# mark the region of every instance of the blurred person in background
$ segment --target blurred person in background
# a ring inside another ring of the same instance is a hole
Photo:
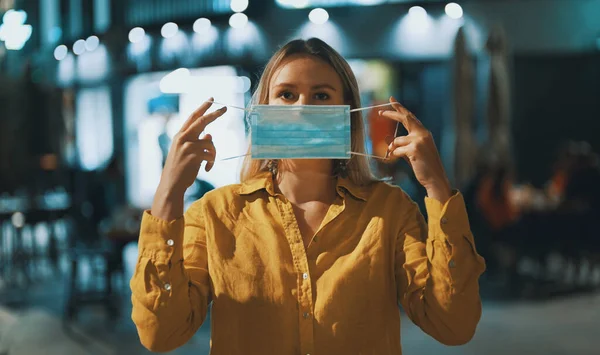
[[[350,160],[308,159],[261,160],[247,157],[242,170],[241,183],[211,191],[184,212],[183,193],[194,181],[202,163],[206,162],[205,171],[212,169],[216,154],[211,135],[199,137],[207,125],[225,113],[226,107],[208,114],[211,99],[191,115],[173,141],[151,210],[145,212],[141,225],[138,262],[131,283],[133,308],[132,315],[143,345],[152,351],[169,351],[186,343],[203,323],[211,301],[211,354],[296,354],[401,353],[399,303],[415,324],[440,342],[450,345],[464,344],[473,337],[482,312],[478,281],[485,267],[483,258],[477,254],[462,195],[451,188],[430,132],[409,112],[393,99],[389,99],[394,110],[380,113],[385,117],[402,122],[409,135],[397,137],[388,147],[390,159],[406,158],[417,179],[426,189],[427,223],[416,205],[401,189],[374,179],[365,156],[353,155]],[[347,62],[327,44],[317,39],[292,41],[281,48],[267,64],[254,96],[253,104],[286,105],[348,105],[352,108],[360,108],[357,82]],[[364,154],[364,127],[360,112],[351,113],[352,151]]]
[[[597,153],[593,152],[591,145],[587,142],[569,142],[559,158],[555,175],[551,181],[549,191],[554,193],[553,198],[557,203],[553,216],[553,225],[556,232],[555,243],[564,258],[575,266],[575,277],[579,278],[583,265],[585,257],[592,262],[592,271],[595,263],[600,263],[600,239],[596,232],[597,221],[600,216],[600,159]],[[560,237],[565,235],[571,235],[566,239]],[[593,272],[591,272],[589,277],[593,277]]]
[[[546,185],[546,193],[549,199],[557,205],[561,202],[564,197],[569,178],[574,167],[576,158],[580,149],[578,142],[569,141],[561,147],[553,167],[553,174],[550,180]]]
[[[514,183],[514,174],[511,165],[507,162],[500,161],[490,150],[482,149],[478,159],[476,173],[471,183],[467,188],[465,194],[468,202],[470,222],[474,232],[478,237],[478,250],[486,260],[487,272],[490,277],[505,276],[498,273],[516,272],[518,241],[513,229],[520,216],[519,206],[514,203],[513,195]]]
[[[101,236],[108,238],[109,244],[111,251],[107,266],[111,275],[115,272],[119,272],[124,270],[123,250],[130,243],[136,240],[135,235],[139,232],[140,210],[129,205],[123,202],[119,191],[119,187],[124,180],[124,170],[123,161],[120,157],[115,155],[109,162],[103,171],[98,172],[98,179],[93,202],[94,210],[99,210],[101,218],[98,221],[98,231]]]

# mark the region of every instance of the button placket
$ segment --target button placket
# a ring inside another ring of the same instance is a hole
[[[166,242],[167,246],[169,246],[172,253],[172,248],[174,245],[174,240],[172,239],[168,239]],[[172,266],[172,262],[169,258],[168,265],[169,270],[171,270]]]
[[[304,245],[298,224],[292,208],[291,203],[277,199],[276,201],[283,220],[283,225],[288,243],[292,252],[292,256],[298,277],[298,306],[298,320],[300,327],[300,345],[303,354],[312,352],[314,344],[314,332],[312,322],[307,322],[310,318],[312,307],[312,284],[309,277],[309,271],[308,252]]]

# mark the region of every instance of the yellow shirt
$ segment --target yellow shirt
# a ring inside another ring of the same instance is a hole
[[[367,186],[356,186],[346,179],[338,179],[336,199],[309,245],[305,248],[291,204],[284,196],[275,192],[270,173],[264,173],[243,184],[227,186],[210,192],[190,207],[184,217],[170,222],[162,221],[146,212],[142,219],[138,262],[131,283],[133,308],[132,317],[143,345],[152,351],[169,351],[186,343],[202,324],[211,301],[211,354],[396,354],[401,354],[399,302],[413,322],[437,340],[448,345],[464,344],[472,338],[481,315],[478,279],[485,267],[483,258],[476,253],[462,196],[458,192],[444,205],[433,199],[426,199],[429,228],[415,203],[399,188],[380,182]]]

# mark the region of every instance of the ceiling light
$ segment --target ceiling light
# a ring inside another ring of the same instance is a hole
[[[242,12],[246,10],[248,6],[248,0],[231,0],[230,4],[231,10],[237,13]]]
[[[129,41],[132,43],[137,43],[143,40],[143,39],[145,35],[145,30],[140,27],[136,27],[129,31]]]
[[[65,59],[68,53],[68,49],[67,46],[63,45],[60,45],[56,47],[54,51],[54,55],[55,59],[59,61]]]
[[[169,23],[164,24],[161,29],[161,35],[165,38],[169,38],[173,37],[177,34],[179,30],[178,25],[172,22],[167,22]]]
[[[76,55],[80,55],[84,53],[86,49],[85,45],[85,41],[82,39],[80,39],[76,41],[73,46],[73,53]]]
[[[100,42],[98,37],[96,36],[89,36],[85,41],[85,47],[87,51],[93,51],[98,47]]]
[[[212,24],[210,20],[206,18],[199,18],[194,22],[193,27],[194,32],[199,33],[200,33],[204,32],[210,28]]]
[[[229,20],[229,24],[232,28],[236,28],[237,29],[242,28],[246,25],[248,21],[248,17],[245,14],[241,13],[236,13],[231,16]]]
[[[446,15],[453,19],[459,19],[463,17],[463,10],[461,6],[459,4],[455,3],[450,3],[446,5],[445,9]]]
[[[329,14],[328,13],[325,9],[321,8],[317,8],[312,10],[309,14],[309,20],[314,23],[318,25],[319,25],[323,24],[327,22],[329,18]]]

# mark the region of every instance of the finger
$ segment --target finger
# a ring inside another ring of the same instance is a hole
[[[395,149],[397,147],[405,146],[411,143],[412,141],[412,137],[408,136],[400,136],[395,138],[394,139],[390,144],[389,147],[390,151],[391,150]]]
[[[195,139],[205,130],[206,126],[224,114],[227,110],[227,106],[225,106],[217,110],[208,114],[204,115],[192,123],[190,127],[186,131],[184,134],[187,139]]]
[[[210,140],[199,139],[195,141],[188,141],[184,142],[182,148],[184,155],[191,155],[195,156],[200,157],[205,161],[206,154],[215,151],[214,143]]]
[[[403,146],[410,144],[411,140],[410,137],[406,136],[399,136],[389,141],[385,158],[389,158],[390,154],[396,147]]]
[[[205,167],[205,171],[208,172],[213,168],[214,164],[215,157],[213,157],[213,159],[211,161],[207,161],[207,163]]]
[[[380,116],[388,118],[401,123],[406,129],[409,133],[411,132],[411,128],[412,128],[411,124],[408,120],[406,115],[396,111],[392,111],[388,110],[389,111],[380,110],[379,113]]]
[[[400,158],[404,159],[412,168],[412,164],[409,157],[410,149],[411,148],[408,145],[395,148],[391,153],[391,159],[396,159]]]
[[[417,119],[415,115],[398,102],[394,97],[390,97],[390,102],[395,110],[400,114],[404,115],[406,124],[404,124],[407,130],[418,128],[423,127],[422,123]]]
[[[421,121],[409,110],[401,104],[393,97],[390,98],[390,99],[392,103],[392,107],[397,110],[397,109],[401,109],[407,116],[408,121],[413,123],[418,127],[424,127]]]
[[[206,162],[205,169],[207,172],[211,170],[213,165],[216,158],[216,150],[211,140],[198,140],[194,142],[189,142],[184,143],[184,149],[187,150],[187,154],[191,155],[194,161],[200,160],[200,166],[205,160]]]
[[[214,99],[215,98],[211,97],[206,101],[199,107],[193,112],[183,125],[180,131],[182,132],[188,129],[194,121],[195,121],[200,117],[205,114],[205,113],[211,106]]]
[[[209,149],[206,153],[207,155],[205,161],[207,162],[205,166],[205,171],[208,172],[213,168],[215,160],[216,160],[216,150],[214,149],[210,150]]]
[[[207,163],[205,167],[205,171],[208,172],[211,170],[214,165],[214,161],[216,160],[216,149],[214,148],[214,144],[212,145],[213,149],[209,149],[210,157],[211,158],[207,160]],[[207,140],[211,142],[212,144],[212,137],[210,134],[206,134],[201,140]]]

